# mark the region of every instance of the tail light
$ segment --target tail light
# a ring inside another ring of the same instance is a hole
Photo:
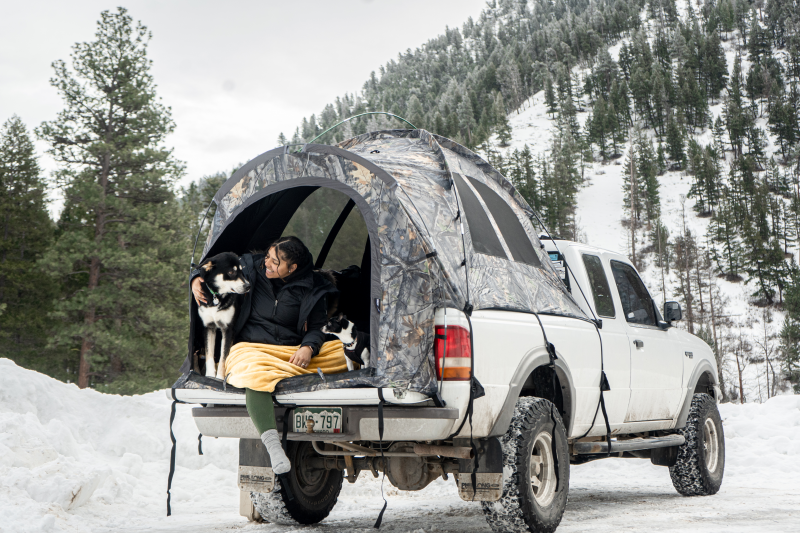
[[[446,327],[446,333],[444,326],[435,326],[434,356],[435,355],[437,378],[447,380],[465,381],[470,379],[471,359],[471,347],[469,331],[463,327],[454,325]]]

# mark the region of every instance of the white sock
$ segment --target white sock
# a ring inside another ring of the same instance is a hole
[[[266,431],[261,435],[261,439],[267,450],[269,455],[273,471],[277,475],[288,473],[291,469],[291,464],[282,447],[278,433],[276,429],[271,429]]]

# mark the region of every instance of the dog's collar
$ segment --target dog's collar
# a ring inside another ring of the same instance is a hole
[[[212,303],[213,301],[213,305],[219,305],[220,301],[217,293],[215,293],[208,283],[205,283],[206,287],[211,294],[213,298]]]
[[[345,350],[347,350],[355,346],[357,342],[357,339],[355,339],[350,343],[342,343]]]

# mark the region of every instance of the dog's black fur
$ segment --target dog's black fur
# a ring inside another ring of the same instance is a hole
[[[370,347],[370,335],[364,332],[358,331],[354,324],[347,319],[342,313],[332,317],[322,329],[324,333],[333,335],[337,337],[343,342],[345,354],[348,359],[348,370],[353,370],[352,362],[357,363],[364,367],[369,365]]]
[[[225,252],[210,258],[201,264],[199,268],[205,302],[198,302],[198,313],[206,329],[205,364],[205,376],[225,379],[225,361],[231,347],[233,335],[231,329],[239,314],[243,295],[250,290],[250,284],[243,274],[239,258],[235,253]],[[214,357],[217,328],[222,332],[222,339],[219,363],[216,366]]]

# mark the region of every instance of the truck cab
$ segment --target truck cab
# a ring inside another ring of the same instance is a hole
[[[675,326],[676,318],[680,319],[680,305],[676,302],[661,302],[669,311],[671,320],[667,321],[653,297],[629,259],[623,255],[577,242],[551,239],[542,235],[541,240],[554,266],[575,300],[589,316],[597,317],[602,340],[604,368],[611,390],[607,392],[607,405],[612,428],[627,433],[675,428],[685,421],[685,405],[698,385],[718,399],[720,390],[716,384],[716,362],[711,348],[699,338]]]

